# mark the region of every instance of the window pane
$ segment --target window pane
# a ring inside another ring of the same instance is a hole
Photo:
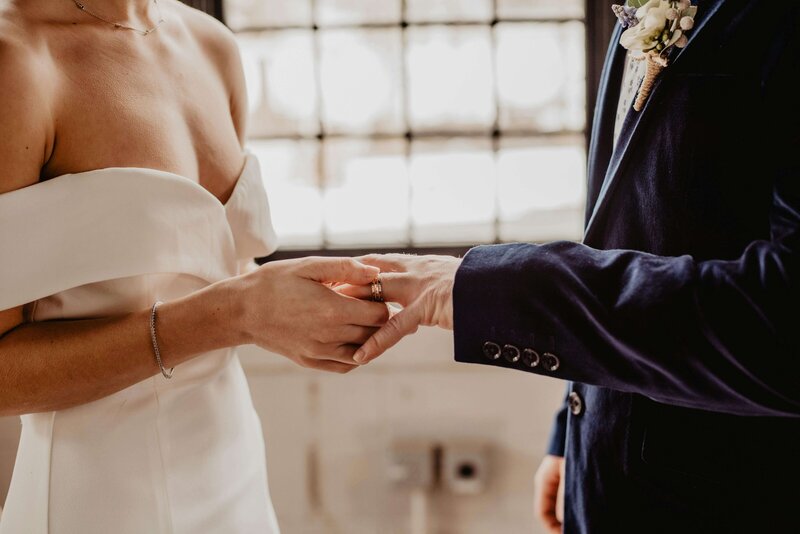
[[[317,171],[319,143],[315,141],[251,141],[248,146],[259,159],[266,190],[269,196],[272,219],[283,248],[317,248],[322,246],[323,206]]]
[[[494,241],[494,233],[496,185],[493,154],[490,139],[474,140],[429,140],[412,142],[411,171],[413,240],[415,244],[460,243],[477,243]]]
[[[241,50],[249,98],[250,118],[250,136],[315,135],[319,130],[319,122],[317,114],[317,95],[314,68],[312,31],[289,30],[239,34],[238,38]]]
[[[400,23],[401,15],[401,0],[317,0],[317,18],[320,25],[341,24],[377,23]],[[284,0],[292,3],[295,0]]]
[[[586,171],[584,141],[582,136],[535,140],[531,139],[506,139],[502,141],[497,160],[498,186],[498,205],[500,213],[500,239],[510,241],[525,241],[561,238],[579,238],[582,231]]]
[[[333,246],[374,245],[401,245],[408,242],[409,212],[409,189],[405,139],[386,141],[331,140],[324,144],[326,180],[325,205],[325,217],[328,241]]]
[[[583,0],[497,0],[498,17],[502,19],[537,18],[582,18],[584,15]]]
[[[277,232],[282,237],[282,248],[363,247],[418,245],[474,244],[484,242],[581,237],[586,174],[584,139],[578,132],[585,129],[584,0],[280,0],[225,0],[226,14],[240,41],[250,101],[252,148],[261,159]],[[404,9],[409,25],[401,25]]]
[[[408,28],[408,60],[410,117],[413,129],[441,131],[477,130],[490,131],[495,118],[493,93],[490,28],[486,27],[456,27],[435,26]]]
[[[494,15],[493,11],[492,0],[407,0],[407,19],[413,22],[470,21],[491,21]]]
[[[326,30],[321,32],[321,73],[323,104],[323,119],[326,131],[350,133],[402,133],[404,129],[402,110],[401,33],[399,29],[391,30]]]
[[[584,36],[582,23],[569,23],[563,24],[541,23],[509,23],[497,25],[497,59],[498,93],[500,101],[500,126],[505,129],[536,129],[542,131],[581,130],[585,124],[584,67]]]
[[[293,26],[310,26],[312,22],[311,0],[224,0],[224,6],[226,23],[235,30],[247,28]]]

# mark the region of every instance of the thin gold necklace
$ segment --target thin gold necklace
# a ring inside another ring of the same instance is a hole
[[[73,0],[74,4],[83,12],[99,20],[114,26],[116,28],[129,30],[144,36],[146,36],[156,31],[165,20],[163,17],[160,7],[157,0],[152,0],[158,12],[158,21],[153,27],[146,29],[136,28],[117,22],[112,21],[102,17],[87,8],[83,3],[78,0]]]

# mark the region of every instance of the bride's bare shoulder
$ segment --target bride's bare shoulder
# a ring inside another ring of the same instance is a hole
[[[0,100],[3,104],[0,108],[0,192],[5,192],[38,182],[40,169],[49,156],[52,145],[52,125],[50,107],[52,99],[50,77],[53,73],[48,65],[47,55],[35,31],[35,25],[17,3],[0,0]]]
[[[208,57],[220,63],[229,61],[234,58],[238,58],[238,48],[233,33],[223,23],[211,16],[201,11],[186,5],[178,0],[166,0],[170,8],[174,10],[181,18],[186,27]]]

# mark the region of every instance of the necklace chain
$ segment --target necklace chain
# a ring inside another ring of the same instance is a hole
[[[160,7],[157,0],[152,0],[158,12],[158,22],[153,26],[146,29],[137,28],[109,20],[88,9],[80,0],[73,0],[74,4],[83,12],[101,21],[111,25],[119,29],[123,29],[132,31],[144,36],[146,36],[156,31],[165,20],[163,17]]]

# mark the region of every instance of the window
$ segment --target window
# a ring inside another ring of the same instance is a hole
[[[282,249],[397,248],[457,246],[485,243],[581,237],[585,188],[585,141],[586,103],[584,4],[583,0],[269,0],[225,0],[225,17],[240,42],[250,98],[250,147],[260,158]]]

